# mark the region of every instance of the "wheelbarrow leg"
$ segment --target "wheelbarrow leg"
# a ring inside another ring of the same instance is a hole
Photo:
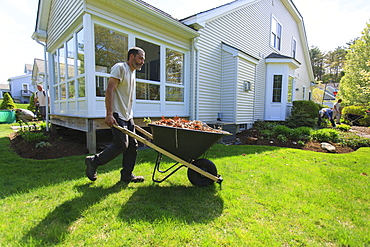
[[[179,163],[177,162],[173,165],[164,171],[160,170],[160,164],[162,155],[163,154],[159,153],[158,154],[155,166],[153,172],[152,177],[152,181],[155,182],[160,183],[164,181],[176,172],[181,168],[185,166],[185,165],[178,165]],[[156,177],[156,172],[163,173],[163,174],[166,173],[175,167],[176,166],[179,166],[170,173],[166,176],[160,180],[158,180],[154,177]]]

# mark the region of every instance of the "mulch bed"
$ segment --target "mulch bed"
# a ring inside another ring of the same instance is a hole
[[[47,147],[36,148],[37,143],[29,142],[25,142],[22,137],[15,132],[9,136],[11,144],[11,146],[18,155],[24,158],[39,159],[38,160],[59,158],[76,155],[85,155],[89,153],[86,147],[86,136],[84,132],[64,128],[60,128],[56,133],[46,133],[50,136],[48,142],[52,145]],[[237,134],[236,136],[239,140],[240,145],[257,145],[274,146],[290,148],[294,148],[317,152],[328,152],[321,148],[321,143],[314,141],[307,142],[304,146],[301,146],[296,143],[291,141],[283,142],[259,139],[257,138],[255,129],[249,129]],[[352,131],[361,136],[370,137],[370,128],[366,127],[353,126]],[[353,152],[353,149],[333,143],[331,144],[336,147],[337,153],[346,153]],[[104,140],[105,144],[108,140]],[[103,147],[104,149],[104,145],[99,145]]]

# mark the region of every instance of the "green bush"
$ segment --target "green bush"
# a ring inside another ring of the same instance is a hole
[[[264,129],[266,130],[262,130],[259,132],[261,136],[259,136],[263,139],[269,139],[273,137],[273,131],[268,129]]]
[[[12,98],[9,93],[5,92],[7,93],[4,93],[3,101],[2,102],[0,106],[0,109],[6,109],[11,110],[16,108],[16,106]]]
[[[316,126],[317,122],[316,119],[310,118],[310,115],[302,111],[298,114],[292,115],[286,120],[285,125],[290,128],[307,127],[312,127]]]
[[[43,132],[25,131],[21,134],[21,135],[26,142],[36,142],[47,141],[49,137],[49,136],[44,134]]]
[[[273,130],[274,127],[280,124],[278,122],[262,121],[258,121],[253,124],[253,128],[259,130]]]
[[[351,128],[351,126],[346,124],[339,124],[341,125],[337,125],[337,129],[338,129],[345,132],[349,131]]]
[[[278,135],[276,139],[282,142],[284,142],[288,141],[288,139],[285,135],[281,134],[279,135]]]
[[[298,127],[300,128],[293,129],[291,136],[292,139],[295,140],[306,140],[310,139],[311,134],[312,130],[310,127]]]
[[[27,108],[29,110],[33,112],[37,111],[36,110],[36,106],[34,100],[35,94],[33,93],[30,98],[30,102]]]
[[[317,118],[318,114],[318,112],[320,109],[320,105],[312,101],[300,100],[296,101],[293,101],[293,105],[291,115],[295,115],[302,114],[302,112],[308,114],[308,117],[312,119],[313,119]]]
[[[282,125],[278,125],[273,128],[273,135],[276,137],[280,135],[283,135],[288,138],[290,137],[293,131],[289,127]]]
[[[339,142],[344,146],[350,147],[351,148],[355,150],[361,147],[370,147],[370,138],[361,137],[355,134],[348,132],[341,132],[339,138]]]
[[[337,130],[333,129],[321,129],[314,131],[312,134],[312,138],[315,140],[322,142],[337,142],[338,140],[339,134]]]
[[[320,106],[312,101],[298,100],[300,101],[294,101],[291,113],[291,116],[288,117],[285,122],[285,125],[291,128],[296,128],[304,126],[309,127],[314,127],[316,124],[316,120]]]

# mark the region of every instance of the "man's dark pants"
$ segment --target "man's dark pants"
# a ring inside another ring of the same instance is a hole
[[[98,166],[103,165],[107,163],[117,157],[118,155],[123,154],[122,166],[121,175],[121,179],[130,179],[135,165],[137,154],[137,149],[138,145],[137,140],[125,134],[121,131],[114,127],[110,127],[113,135],[113,143],[101,152],[95,155],[92,163]],[[117,113],[113,114],[118,124],[118,125],[131,131],[135,133],[135,128],[133,119],[128,120],[130,121],[125,121],[119,118]]]

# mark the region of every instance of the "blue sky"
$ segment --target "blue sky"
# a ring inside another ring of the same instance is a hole
[[[293,0],[304,19],[309,46],[317,46],[324,51],[334,50],[337,46],[343,46],[348,42],[361,35],[361,31],[366,27],[366,22],[370,23],[370,0]],[[23,74],[25,63],[33,64],[33,59],[38,58],[43,59],[43,47],[30,38],[35,28],[38,0],[3,0],[0,10],[0,31],[2,35],[0,49],[0,53],[3,57],[0,60],[0,83],[5,83],[8,78]],[[210,9],[232,1],[233,0],[178,0],[174,1],[164,0],[143,0],[150,4],[170,14],[174,17],[180,19],[202,11]]]

